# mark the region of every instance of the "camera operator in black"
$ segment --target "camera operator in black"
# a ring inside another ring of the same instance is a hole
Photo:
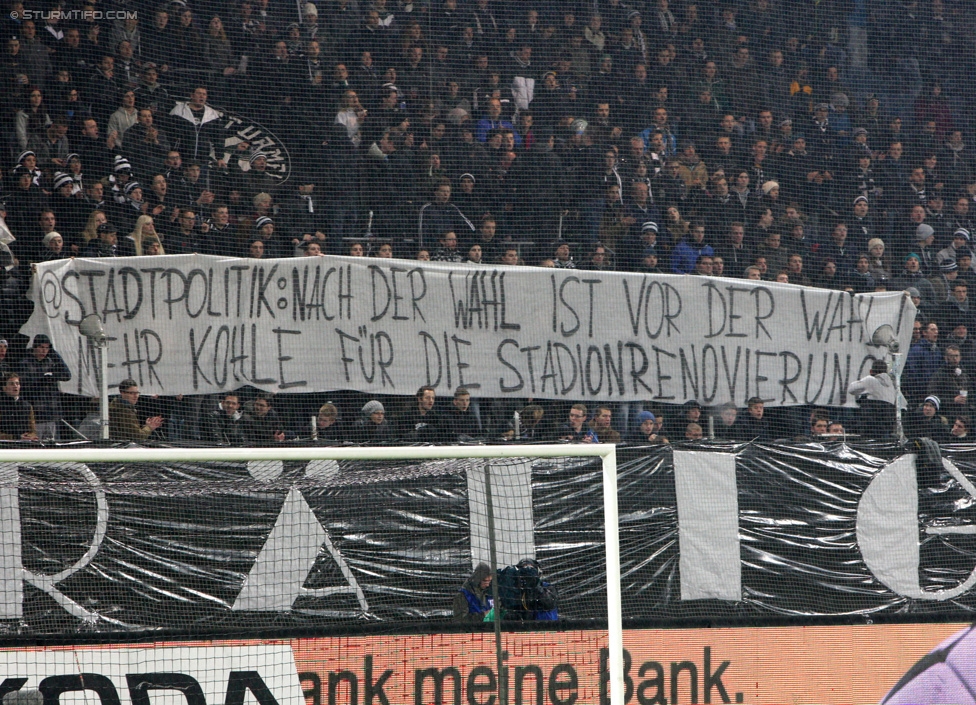
[[[557,597],[555,589],[544,578],[539,562],[534,559],[524,559],[517,564],[499,571],[499,598],[503,611],[503,619],[527,621],[558,621]]]

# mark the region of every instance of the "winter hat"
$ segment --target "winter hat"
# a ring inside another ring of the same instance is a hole
[[[136,181],[130,181],[124,188],[124,193],[127,195],[131,194],[137,187],[141,189],[141,185]]]
[[[779,183],[775,181],[770,180],[762,184],[762,190],[764,195],[768,195],[774,188],[779,188]]]
[[[469,178],[473,183],[477,183],[474,175],[470,173],[464,173],[460,175],[459,180],[460,181],[464,180],[465,178]]]
[[[971,240],[971,235],[968,229],[960,228],[953,232],[953,240],[957,237],[964,238],[967,242]]]
[[[853,130],[853,136],[863,135],[867,135],[868,131],[864,128],[862,127],[858,127]]]
[[[814,106],[814,110],[817,111],[828,111],[830,106],[826,103],[819,103]]]
[[[935,407],[936,411],[940,410],[941,403],[939,397],[932,395],[925,397],[923,404],[930,403]]]
[[[368,417],[375,413],[385,411],[383,404],[376,400],[371,400],[362,407],[361,413],[363,417]]]
[[[36,156],[36,152],[28,150],[21,153],[18,157],[17,163],[18,165],[22,164],[25,159],[29,156]]]
[[[309,2],[305,4],[303,10],[305,15],[311,15],[318,16],[318,11],[316,6],[313,3]]]
[[[649,411],[642,411],[637,414],[637,424],[640,425],[649,420],[652,421],[656,421],[655,415]]]
[[[874,248],[876,245],[884,246],[884,241],[880,238],[873,238],[868,241],[868,249]]]
[[[45,344],[52,345],[51,339],[45,334],[39,334],[34,337],[32,344],[32,348],[36,348],[37,346]]]
[[[69,153],[66,158],[66,162],[69,163],[74,159],[78,160],[79,161],[81,160],[80,155],[76,153]]]
[[[949,272],[957,270],[958,266],[955,260],[946,260],[941,263],[939,267],[941,272]]]
[[[907,263],[908,259],[914,258],[915,259],[919,262],[920,265],[921,261],[921,257],[916,253],[909,253],[905,258],[904,262]]]
[[[264,225],[269,224],[273,224],[274,222],[272,218],[265,216],[263,216],[256,219],[254,226],[255,230],[260,230]]]
[[[249,158],[249,164],[253,164],[257,159],[262,157],[267,158],[267,155],[264,153],[259,151],[253,153]]]
[[[659,228],[656,222],[652,221],[645,221],[641,226],[641,231],[644,232],[649,231],[659,232]]]
[[[934,228],[926,223],[921,223],[916,229],[916,240],[921,241],[926,239],[929,237],[934,235]]]
[[[46,234],[43,239],[43,243],[46,247],[55,237],[62,238],[61,234],[55,231],[51,232]]]
[[[53,184],[55,189],[59,189],[63,186],[69,184],[74,184],[73,179],[68,175],[61,172],[56,172],[54,175],[54,180]]]
[[[109,222],[105,222],[97,227],[97,233],[117,233],[117,228],[113,224]]]
[[[921,298],[920,292],[917,288],[913,287],[909,287],[904,290],[910,297],[914,297]]]
[[[117,156],[114,161],[114,165],[113,169],[115,173],[119,173],[127,171],[131,171],[132,167],[130,162],[126,158],[119,156]]]
[[[868,199],[867,197],[863,195],[859,195],[853,200],[853,204],[857,205],[856,204],[863,201],[863,202],[868,203]]]

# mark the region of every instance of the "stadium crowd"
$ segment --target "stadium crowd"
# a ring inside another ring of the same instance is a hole
[[[35,429],[5,435],[51,437],[51,421],[83,419],[89,410],[75,399],[64,412],[49,374],[37,385],[28,368],[61,359],[36,341],[29,351],[18,331],[33,306],[25,296],[36,263],[65,258],[199,253],[258,258],[340,254],[496,264],[719,276],[784,282],[854,292],[904,290],[920,310],[905,370],[908,426],[943,440],[968,438],[970,379],[975,373],[972,240],[976,216],[975,95],[969,80],[976,65],[976,17],[964,1],[556,0],[544,3],[471,0],[321,0],[294,5],[280,0],[146,2],[142,0],[12,2],[3,18],[2,102],[2,335],[14,345],[0,344],[0,371],[19,374],[18,384],[6,379],[3,398],[33,403]],[[887,436],[850,411],[817,409],[714,409],[632,406],[585,409],[533,400],[479,400],[436,404],[335,393],[339,409],[312,395],[271,398],[251,390],[218,399],[146,399],[121,388],[114,415],[119,438],[262,443],[311,435],[330,439],[330,414],[344,441],[455,441],[460,438],[612,440],[615,408],[630,440],[818,436],[833,423]],[[892,406],[887,372],[879,369],[851,392]],[[393,426],[386,421],[383,403],[403,406]],[[426,412],[444,416],[444,423],[426,424]],[[318,409],[314,435],[305,421]]]

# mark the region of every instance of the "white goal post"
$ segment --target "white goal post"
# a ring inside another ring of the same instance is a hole
[[[374,461],[442,459],[598,457],[602,460],[607,588],[609,667],[609,692],[611,705],[624,705],[623,638],[618,519],[616,447],[612,444],[561,444],[555,445],[356,447],[211,448],[88,448],[68,447],[44,449],[19,448],[0,450],[0,463],[39,463],[219,462],[342,460],[361,460]]]

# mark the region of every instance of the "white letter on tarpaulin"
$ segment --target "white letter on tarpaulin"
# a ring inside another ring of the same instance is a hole
[[[37,463],[37,465],[52,466],[61,471],[77,472],[92,488],[96,504],[96,520],[92,540],[86,552],[72,565],[54,574],[34,573],[23,568],[22,561],[22,538],[21,517],[19,509],[19,463],[0,463],[0,530],[3,534],[0,544],[0,618],[11,619],[23,617],[23,581],[25,580],[47,594],[67,612],[78,618],[91,623],[101,620],[118,623],[114,620],[86,609],[57,589],[56,585],[90,564],[99,550],[107,531],[109,512],[107,497],[99,479],[86,464],[70,463]]]
[[[906,455],[898,458],[878,472],[863,493],[858,506],[856,530],[858,544],[866,566],[878,580],[897,594],[915,599],[941,601],[952,599],[969,591],[976,583],[976,568],[964,582],[954,588],[934,591],[923,590],[919,583],[920,549],[916,462],[916,455]],[[972,497],[976,498],[976,488],[951,461],[943,458],[943,465],[948,472]],[[933,527],[925,529],[928,534],[955,533],[976,533],[975,526]]]
[[[496,540],[496,559],[498,567],[516,564],[522,559],[535,557],[532,481],[532,462],[523,460],[504,464],[488,464],[491,474],[492,505]],[[490,561],[490,546],[487,510],[487,497],[484,479],[485,461],[470,460],[467,464],[467,478],[472,566]],[[548,463],[559,463],[556,458]]]
[[[24,575],[21,550],[22,545],[21,524],[19,506],[18,471],[16,463],[0,463],[0,538],[0,619],[20,619],[23,615],[23,583]]]
[[[291,487],[274,526],[256,559],[232,608],[236,611],[290,611],[296,599],[302,595],[325,596],[341,593],[352,593],[356,596],[361,608],[366,611],[368,607],[364,595],[354,575],[298,489]],[[317,589],[304,589],[303,585],[315,564],[323,544],[331,558],[335,560],[348,584],[340,586]]]
[[[674,450],[673,455],[679,537],[679,562],[682,600],[711,599],[738,601],[742,599],[740,546],[735,454]]]

